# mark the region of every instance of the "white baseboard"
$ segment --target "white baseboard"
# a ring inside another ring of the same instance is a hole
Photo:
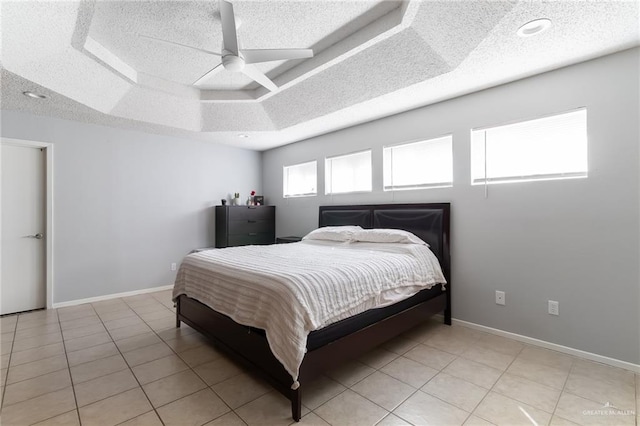
[[[63,302],[57,303],[53,303],[53,308],[60,308],[78,305],[82,304],[91,303],[113,299],[132,296],[149,293],[160,291],[173,289],[174,285],[168,285],[164,286],[131,291],[101,296],[94,297]]]
[[[574,356],[580,358],[628,370],[640,374],[640,365],[588,352],[541,340],[489,327],[457,319],[452,319],[452,325],[461,326],[508,338],[532,345],[552,350]]]

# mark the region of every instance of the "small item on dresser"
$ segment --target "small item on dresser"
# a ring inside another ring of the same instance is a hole
[[[257,206],[264,205],[264,196],[259,195],[255,195],[253,198],[254,204],[255,205]]]
[[[225,206],[227,202],[227,200],[225,199],[221,199],[221,205]]]
[[[234,192],[234,198],[232,200],[232,205],[237,206],[241,205],[240,200],[240,194],[236,192],[235,194]]]

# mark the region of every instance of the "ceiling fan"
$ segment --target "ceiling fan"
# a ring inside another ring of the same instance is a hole
[[[252,64],[256,63],[313,57],[313,49],[240,49],[238,43],[236,21],[232,3],[225,0],[219,0],[222,28],[223,44],[221,53],[211,51],[171,41],[149,36],[138,34],[139,37],[150,39],[199,51],[221,57],[221,62],[196,80],[192,85],[197,85],[208,79],[221,66],[229,71],[242,73],[271,91],[279,89],[266,75]]]

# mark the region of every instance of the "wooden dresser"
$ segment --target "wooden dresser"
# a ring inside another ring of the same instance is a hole
[[[216,248],[220,248],[247,245],[258,245],[273,244],[275,241],[275,206],[216,206],[215,211],[215,244]]]

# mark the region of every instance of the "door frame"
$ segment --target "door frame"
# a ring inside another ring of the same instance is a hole
[[[10,145],[22,147],[40,148],[45,150],[46,156],[46,168],[45,172],[46,180],[45,188],[46,194],[46,227],[45,231],[46,271],[45,275],[46,283],[46,309],[53,309],[54,277],[54,214],[54,193],[53,189],[54,163],[54,143],[0,137],[0,141],[2,145]],[[0,252],[0,268],[2,257]],[[2,151],[0,148],[0,157]]]

